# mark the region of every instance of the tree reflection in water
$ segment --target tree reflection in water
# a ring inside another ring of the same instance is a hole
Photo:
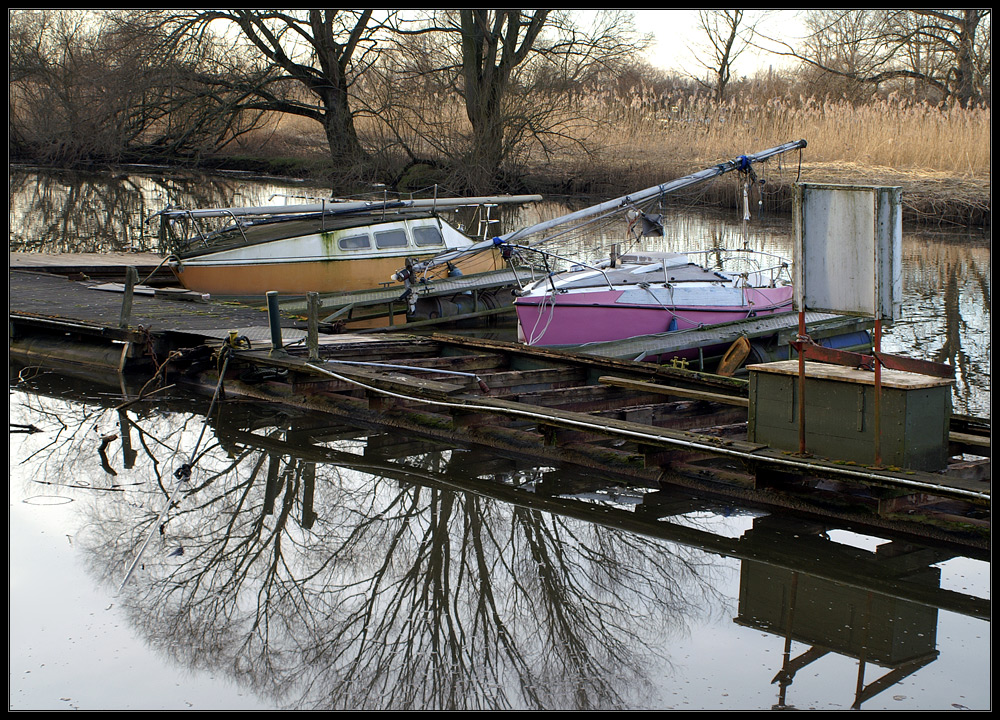
[[[209,207],[233,196],[233,180],[191,173],[125,174],[40,171],[14,168],[9,172],[11,207],[9,250],[13,252],[159,252],[156,231],[145,226],[146,219],[169,204],[193,199]]]
[[[88,551],[91,571],[115,588],[149,532],[155,538],[120,599],[143,636],[186,666],[224,672],[284,707],[378,709],[627,708],[651,705],[657,674],[670,659],[658,656],[670,634],[684,632],[712,594],[712,565],[703,554],[649,538],[525,507],[447,486],[464,453],[447,451],[426,453],[400,463],[365,459],[364,439],[340,440],[298,454],[277,442],[290,435],[286,424],[256,425],[257,443],[244,431],[234,442],[223,430],[197,461],[193,479],[161,528],[154,525],[172,486],[172,472],[195,442],[202,421],[196,414],[147,412],[118,430],[138,438],[143,451],[134,467],[113,480],[122,493],[90,500],[78,540]],[[94,430],[115,425],[119,412],[31,397],[32,412],[58,413],[66,426],[83,429],[59,440],[59,450],[31,457],[35,476],[104,476],[93,450]],[[541,471],[529,470],[507,480],[518,483]],[[120,449],[107,458],[117,468],[124,462]]]
[[[255,441],[221,428],[198,462],[194,477],[161,531],[155,521],[175,481],[172,475],[194,445],[203,420],[193,409],[170,413],[142,406],[117,411],[118,391],[103,406],[13,392],[10,423],[44,425],[45,431],[25,442],[24,470],[53,493],[87,495],[79,539],[89,548],[92,573],[115,589],[149,532],[154,540],[122,598],[141,634],[185,665],[227,674],[275,703],[294,708],[608,708],[649,706],[664,665],[663,648],[710,607],[725,608],[732,598],[711,596],[718,571],[701,551],[528,508],[467,490],[479,473],[466,470],[462,453],[425,453],[401,462],[371,461],[364,440],[339,440],[303,455],[280,445],[291,424],[279,415],[232,423],[235,430],[254,428]],[[155,249],[138,241],[135,224],[170,202],[187,206],[268,203],[293,187],[195,176],[86,178],[15,170],[11,174],[11,251]],[[883,350],[951,364],[956,368],[955,412],[990,415],[990,244],[907,232],[903,238],[904,317],[885,333]],[[682,221],[654,251],[732,245],[721,229],[680,212]],[[783,225],[750,238],[754,248],[790,254],[789,230]],[[604,256],[604,239],[588,238],[578,249]],[[509,485],[532,480],[538,470],[499,479]],[[103,436],[114,436],[103,458],[96,450]]]
[[[970,239],[966,242],[940,239],[931,234],[909,233],[904,240],[903,254],[904,288],[904,317],[886,332],[883,347],[888,351],[948,364],[955,368],[953,403],[955,413],[990,417],[990,345],[991,331],[990,246]]]

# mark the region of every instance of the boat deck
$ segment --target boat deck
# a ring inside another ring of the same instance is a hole
[[[654,263],[644,267],[620,267],[589,271],[582,271],[577,275],[560,281],[557,286],[564,290],[614,288],[650,283],[663,283],[667,281],[671,283],[732,283],[732,279],[715,270],[705,268],[693,263],[669,265],[664,269],[661,263]]]
[[[433,214],[425,212],[418,213],[410,212],[400,214],[388,211],[374,213],[338,215],[334,213],[317,213],[306,216],[286,216],[274,218],[243,218],[238,224],[232,224],[225,228],[207,235],[207,241],[196,233],[180,241],[182,257],[193,258],[231,248],[264,244],[301,236],[369,226],[374,222],[387,222],[431,218]]]

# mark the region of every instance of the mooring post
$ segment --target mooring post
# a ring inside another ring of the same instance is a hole
[[[138,283],[138,273],[136,268],[129,266],[126,271],[126,275],[123,300],[121,310],[119,325],[119,329],[127,329],[129,326],[135,285]]]
[[[308,356],[310,360],[319,360],[318,328],[319,318],[319,293],[310,291],[307,295],[308,319],[307,335]]]
[[[266,293],[271,341],[272,348],[269,354],[274,355],[286,354],[283,348],[278,305],[278,291],[269,291]]]

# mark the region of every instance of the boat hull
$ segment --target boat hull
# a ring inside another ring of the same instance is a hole
[[[540,297],[536,296],[518,298],[515,304],[521,341],[530,345],[549,346],[569,346],[597,342],[607,342],[724,323],[755,316],[789,311],[792,301],[792,286],[771,288],[729,288],[727,293],[719,292],[717,302],[681,303],[628,302],[626,292],[618,290],[573,294]]]
[[[307,292],[329,293],[397,286],[402,290],[404,284],[392,279],[392,275],[404,267],[408,255],[357,259],[312,259],[276,262],[253,261],[214,263],[207,261],[178,263],[171,268],[180,283],[189,290],[216,295],[252,295],[275,291],[284,294],[303,294]],[[485,272],[501,267],[490,251],[462,265],[463,274]],[[443,268],[438,273],[427,276],[432,278],[446,276],[447,270]]]
[[[284,294],[329,293],[403,286],[393,275],[407,266],[407,260],[426,260],[446,251],[458,250],[473,245],[472,240],[434,217],[370,222],[358,219],[345,227],[318,232],[294,233],[307,225],[300,220],[254,227],[241,234],[230,232],[226,242],[202,247],[193,242],[191,251],[176,256],[169,266],[181,284],[190,290],[215,295],[250,295],[276,291]],[[502,260],[494,249],[490,249],[457,259],[453,265],[464,275],[502,268]],[[444,277],[454,270],[443,265],[432,272],[420,275],[415,281]]]

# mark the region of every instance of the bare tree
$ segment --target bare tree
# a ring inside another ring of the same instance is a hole
[[[62,10],[58,11],[14,11],[10,18],[9,140],[12,154],[27,154],[35,159],[62,162],[84,160],[119,161],[140,155],[177,157],[217,149],[253,126],[260,115],[243,112],[240,86],[254,85],[255,81],[239,75],[240,62],[203,38],[189,37],[180,42],[166,37],[157,14],[146,11],[103,12]]]
[[[701,65],[709,71],[712,80],[710,85],[718,102],[722,102],[725,98],[726,91],[732,76],[732,70],[735,62],[752,43],[756,32],[756,27],[762,16],[750,22],[744,10],[700,10],[699,15],[699,28],[704,34],[707,41],[706,48],[700,52],[695,52],[696,58]]]
[[[504,123],[503,102],[511,87],[514,69],[527,60],[529,52],[536,42],[550,10],[536,10],[531,16],[518,10],[460,10],[462,65],[465,93],[465,108],[474,133],[473,165],[489,170],[499,167],[503,157]]]
[[[878,88],[896,82],[908,81],[943,100],[955,100],[964,106],[982,99],[990,85],[991,67],[990,43],[991,33],[991,9],[924,10],[859,10],[811,11],[806,18],[811,32],[802,48],[796,48],[784,41],[772,39],[780,54],[793,57],[828,74]]]
[[[594,73],[628,64],[648,40],[634,31],[631,15],[616,11],[602,11],[591,15],[545,10],[498,10],[466,9],[434,12],[416,22],[401,24],[398,31],[406,78],[435,86],[441,94],[454,94],[460,98],[471,133],[462,156],[469,187],[482,190],[496,184],[505,171],[511,171],[531,146],[547,151],[549,142],[574,141],[567,133],[568,109],[565,96]]]
[[[318,122],[324,129],[332,158],[339,162],[351,162],[363,155],[351,103],[352,85],[374,61],[378,46],[376,36],[383,24],[373,20],[373,10],[314,10],[305,11],[263,10],[205,10],[175,16],[174,33],[184,35],[212,33],[222,22],[237,30],[233,45],[253,48],[259,67],[273,70],[267,80],[251,90],[255,100],[247,103],[248,107],[299,116]]]

